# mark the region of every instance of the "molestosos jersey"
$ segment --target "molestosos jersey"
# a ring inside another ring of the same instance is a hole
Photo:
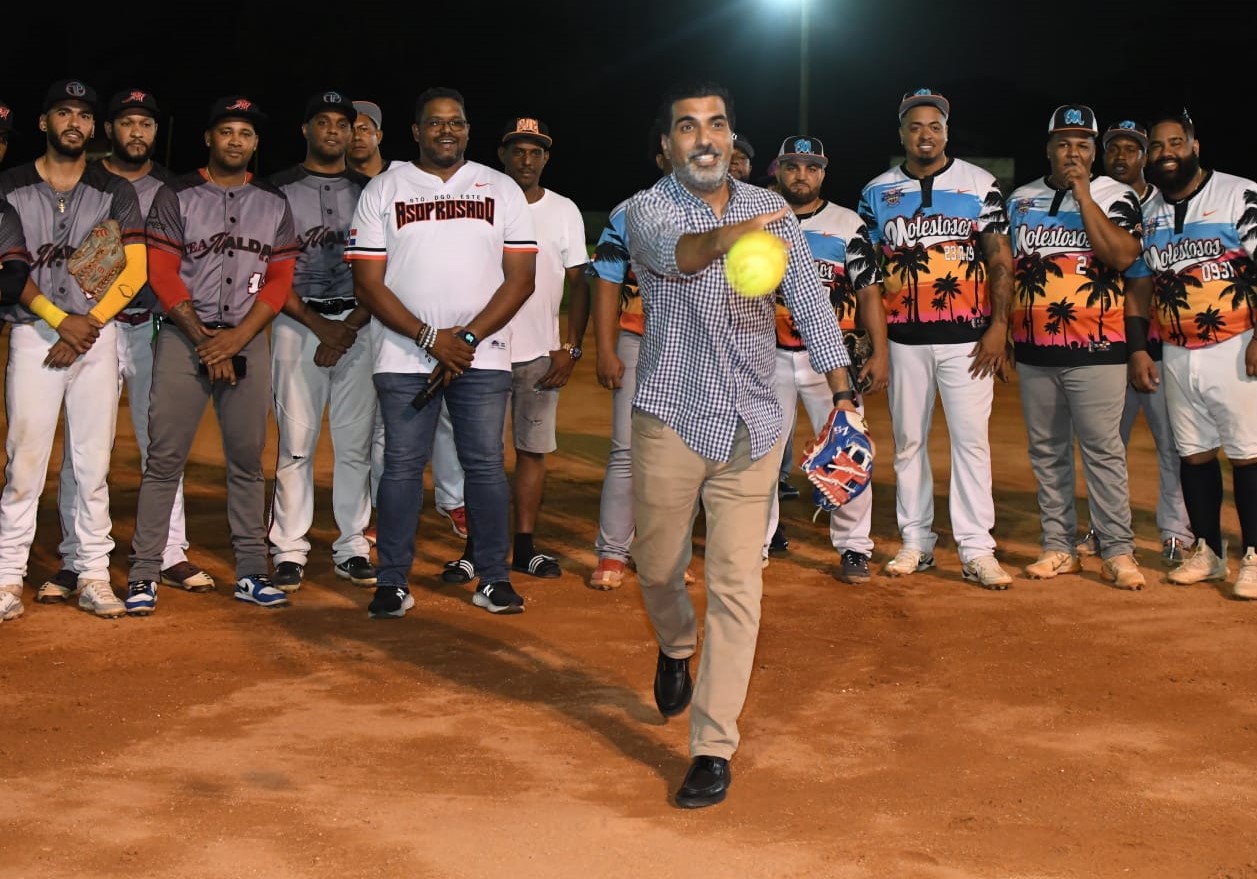
[[[332,175],[318,174],[298,165],[271,177],[270,182],[281,190],[287,198],[292,212],[300,251],[294,269],[294,290],[303,299],[347,299],[353,296],[352,268],[344,261],[344,251],[358,198],[369,179],[351,170]]]
[[[1213,345],[1253,328],[1257,297],[1257,267],[1254,263],[1254,252],[1257,247],[1257,182],[1212,170],[1196,193],[1174,202],[1159,192],[1144,205],[1144,253],[1127,275],[1153,276],[1156,312],[1164,342],[1193,349]]]
[[[864,187],[858,211],[866,225],[871,242],[882,250],[889,340],[903,344],[942,344],[975,341],[987,330],[990,314],[986,264],[979,238],[984,233],[1004,234],[1008,227],[1002,197],[994,176],[964,160],[952,159],[935,175],[917,179],[902,166],[887,171]]]
[[[1016,189],[1009,200],[1014,273],[1014,293],[1010,323],[1017,361],[1037,366],[1097,365],[1126,363],[1127,350],[1124,326],[1124,290],[1122,274],[1095,257],[1073,192],[1054,188],[1045,177]],[[1139,236],[1141,227],[1139,200],[1131,188],[1103,175],[1090,181],[1090,193],[1097,204],[1118,227]]]
[[[854,211],[831,203],[826,203],[814,212],[797,216],[823,287],[827,290],[842,331],[856,329],[856,291],[883,282],[876,255],[868,239],[865,225]],[[776,296],[776,328],[778,348],[795,351],[806,349],[790,312],[779,290]]]
[[[589,273],[594,276],[621,285],[620,302],[620,328],[640,336],[644,334],[644,316],[637,278],[633,271],[629,257],[626,224],[626,207],[629,200],[624,200],[612,211],[595,247]]]
[[[116,220],[121,228],[123,245],[143,242],[144,224],[135,190],[128,181],[109,172],[98,163],[89,163],[78,183],[68,192],[58,192],[41,178],[32,162],[0,174],[0,194],[18,211],[27,248],[32,258],[31,278],[45,296],[67,314],[86,314],[96,304],[81,288],[68,269],[67,260],[96,225],[108,219]],[[32,323],[36,317],[24,308],[14,308],[5,314],[3,318],[19,323]]]
[[[584,265],[588,262],[583,221],[579,209],[572,200],[546,189],[540,199],[528,205],[533,217],[538,245],[534,291],[509,323],[512,362],[528,362],[558,349],[560,344],[558,315],[562,300],[567,269]]]
[[[134,181],[130,181],[137,195],[141,217],[146,218],[159,187],[174,180],[174,175],[163,166],[155,163],[148,174]],[[153,310],[157,308],[157,297],[150,284],[146,283],[126,306],[126,311],[134,311]]]
[[[209,181],[200,170],[181,176],[158,190],[149,214],[146,235],[148,246],[180,257],[180,278],[188,289],[199,320],[237,325],[251,309],[263,284],[270,264],[295,257],[297,248],[291,211],[284,195],[271,184],[251,178],[242,186],[223,187]]]
[[[509,176],[476,162],[466,162],[446,182],[411,163],[394,166],[370,181],[359,200],[345,254],[346,260],[367,259],[387,260],[384,283],[405,307],[427,324],[440,328],[467,325],[485,306],[504,280],[503,252],[537,252],[532,214],[520,187]],[[411,340],[373,320],[371,327],[376,350],[374,372],[429,373],[437,363]],[[511,370],[511,359],[507,332],[498,332],[479,341],[473,364],[478,369]]]

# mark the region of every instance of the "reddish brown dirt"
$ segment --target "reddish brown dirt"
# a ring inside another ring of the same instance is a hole
[[[633,578],[615,593],[587,589],[609,417],[608,396],[593,381],[591,356],[565,394],[539,544],[563,556],[566,573],[559,581],[518,580],[529,606],[524,616],[497,619],[471,606],[468,589],[441,585],[438,566],[459,552],[455,537],[430,508],[423,513],[414,578],[417,607],[401,622],[368,621],[368,593],[332,576],[328,441],[319,459],[318,513],[307,583],[287,610],[267,611],[233,602],[228,587],[203,596],[163,589],[158,613],[149,619],[99,620],[68,606],[35,605],[32,588],[56,568],[55,479],[44,493],[23,618],[0,626],[1,877],[642,877],[1201,877],[1257,878],[1257,673],[1257,607],[1229,601],[1218,587],[1171,588],[1155,563],[1155,458],[1141,427],[1131,452],[1137,530],[1152,582],[1144,593],[1122,593],[1102,585],[1094,560],[1085,573],[990,594],[961,582],[955,550],[945,535],[937,572],[855,588],[832,579],[833,554],[802,501],[783,505],[792,551],[765,571],[764,623],[729,800],[697,813],[675,810],[669,800],[687,765],[685,718],[662,722],[649,693],[655,649]],[[1038,527],[1016,388],[1000,387],[993,420],[1000,555],[1013,568],[1034,558]],[[194,558],[224,584],[230,577],[218,439],[207,415],[187,479]],[[122,417],[115,457],[115,586],[124,584],[139,472],[129,421]],[[896,549],[890,439],[883,397],[870,404],[870,420],[883,456],[876,475],[875,569]],[[940,531],[946,535],[947,456],[940,414],[932,445]]]

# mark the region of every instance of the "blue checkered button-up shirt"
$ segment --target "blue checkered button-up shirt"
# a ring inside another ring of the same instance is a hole
[[[695,274],[682,274],[676,263],[676,246],[682,235],[706,232],[785,207],[781,195],[730,179],[731,195],[722,218],[670,175],[630,199],[627,210],[629,249],[642,297],[645,321],[633,406],[666,422],[695,453],[714,461],[729,461],[739,419],[749,428],[752,458],[758,459],[769,452],[782,432],[783,414],[775,393],[775,330],[773,297],[745,298],[733,292],[725,277],[723,257]],[[788,212],[783,220],[768,225],[767,230],[789,242],[789,261],[781,291],[808,349],[810,364],[822,374],[849,364],[834,311],[821,284],[797,220]]]

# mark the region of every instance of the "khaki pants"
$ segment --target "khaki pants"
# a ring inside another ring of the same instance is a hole
[[[686,658],[697,650],[696,616],[683,579],[691,557],[693,524],[701,498],[706,517],[705,579],[707,588],[706,641],[697,673],[691,711],[690,754],[730,758],[739,744],[737,719],[744,705],[758,634],[762,588],[761,544],[776,484],[780,447],[756,461],[751,460],[749,436],[745,426],[739,427],[728,463],[710,461],[693,452],[672,429],[653,416],[633,410],[631,440],[636,538],[632,549],[644,602],[662,651],[672,658]]]

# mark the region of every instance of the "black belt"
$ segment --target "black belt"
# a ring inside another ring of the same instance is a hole
[[[234,328],[234,325],[221,321],[203,321],[202,324],[205,328],[216,330],[230,329]]]
[[[312,310],[324,316],[335,316],[354,309],[358,303],[354,297],[323,299],[303,299],[304,303]]]
[[[131,326],[136,326],[148,323],[152,320],[152,312],[148,310],[136,312],[128,312],[124,311],[115,315],[115,320],[121,323]]]

